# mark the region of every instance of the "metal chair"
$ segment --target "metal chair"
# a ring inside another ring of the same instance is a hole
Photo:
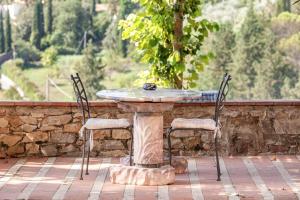
[[[179,130],[193,130],[197,129],[213,131],[214,133],[215,151],[217,167],[217,174],[218,176],[217,181],[220,181],[220,176],[221,176],[219,163],[218,148],[218,136],[219,138],[221,134],[220,131],[220,127],[219,118],[222,110],[224,106],[224,101],[229,90],[229,88],[228,84],[231,79],[231,76],[226,73],[224,77],[220,86],[215,106],[215,113],[213,119],[190,119],[178,118],[173,120],[171,124],[171,126],[167,131],[168,144],[169,158],[169,162],[170,166],[172,164],[171,145],[171,135],[174,131]]]
[[[132,126],[127,119],[109,119],[95,118],[91,118],[89,102],[82,82],[78,73],[75,75],[70,75],[73,83],[73,87],[76,97],[79,109],[81,112],[83,117],[82,122],[82,127],[80,131],[81,135],[83,139],[83,145],[82,160],[81,169],[80,180],[83,180],[83,170],[86,154],[86,142],[87,144],[87,156],[86,175],[88,175],[88,171],[90,152],[92,147],[91,143],[93,142],[93,135],[92,130],[101,130],[124,129],[129,131],[131,135],[131,138],[133,141]],[[132,165],[132,154],[133,142],[132,140],[130,150],[130,165]],[[89,139],[87,142],[87,137]]]

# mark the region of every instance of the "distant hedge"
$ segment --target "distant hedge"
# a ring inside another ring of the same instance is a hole
[[[21,59],[17,59],[13,60],[10,60],[6,62],[2,65],[2,73],[4,74],[16,83],[24,92],[26,97],[27,97],[31,100],[45,100],[44,95],[42,95],[37,86],[33,83],[27,78],[23,75],[22,67],[24,63],[25,62]]]

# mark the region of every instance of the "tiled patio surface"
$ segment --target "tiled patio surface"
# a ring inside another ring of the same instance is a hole
[[[119,163],[118,159],[114,158],[91,158],[90,175],[84,177],[83,181],[79,181],[80,158],[61,157],[53,158],[38,158],[16,159],[0,160],[0,199],[68,199],[72,200],[79,199],[106,199],[110,200],[129,199],[139,199],[143,200],[158,199],[160,200],[165,199],[179,200],[188,199],[213,199],[217,200],[228,199],[284,199],[289,200],[300,199],[300,156],[276,156],[261,156],[257,157],[223,157],[221,161],[222,181],[216,182],[216,170],[213,157],[188,158],[188,171],[186,174],[176,175],[176,180],[175,184],[166,186],[150,186],[114,185],[109,182],[108,170],[107,166]]]

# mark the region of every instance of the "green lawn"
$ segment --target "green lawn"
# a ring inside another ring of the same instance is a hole
[[[72,84],[71,86],[70,74],[74,72],[73,67],[78,60],[82,58],[81,54],[72,56],[68,55],[69,56],[60,56],[57,61],[56,66],[60,67],[57,69],[54,67],[28,67],[23,70],[25,76],[32,82],[37,85],[42,94],[46,95],[46,83],[48,77],[54,81],[59,87],[63,91],[68,94],[67,96],[63,94],[56,88],[50,84],[49,91],[49,101],[66,101],[75,100],[74,98]],[[134,82],[137,78],[139,72],[145,69],[145,67],[129,61],[129,60],[121,58],[116,59],[111,59],[111,63],[107,62],[105,69],[105,78],[101,83],[108,89],[121,88],[132,88]]]
[[[72,72],[72,66],[74,66],[74,63],[78,61],[82,56],[78,55],[73,55],[75,56],[60,56],[57,62],[57,66],[59,66],[59,71],[53,67],[43,67],[29,68],[24,70],[24,73],[27,78],[37,85],[44,95],[45,93],[46,95],[46,83],[47,77],[48,77],[56,83],[59,88],[61,88],[64,92],[68,94],[68,96],[66,96],[63,94],[57,89],[54,86],[50,84],[49,91],[49,100],[52,101],[67,101],[74,100],[69,97],[70,95],[73,99],[73,91],[71,83],[69,77]]]

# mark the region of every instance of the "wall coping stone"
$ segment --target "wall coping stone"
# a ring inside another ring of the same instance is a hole
[[[231,100],[231,101],[224,102],[226,106],[300,106],[300,100]],[[38,106],[43,107],[47,107],[51,106],[56,107],[77,107],[77,103],[75,102],[58,102],[38,101],[0,101],[0,107],[13,107],[15,106],[34,107]],[[90,106],[93,107],[115,107],[117,106],[116,101],[104,100],[100,100],[102,101],[94,101],[90,102]],[[214,106],[215,102],[188,102],[186,103],[177,103],[176,102],[175,107],[189,106]]]

